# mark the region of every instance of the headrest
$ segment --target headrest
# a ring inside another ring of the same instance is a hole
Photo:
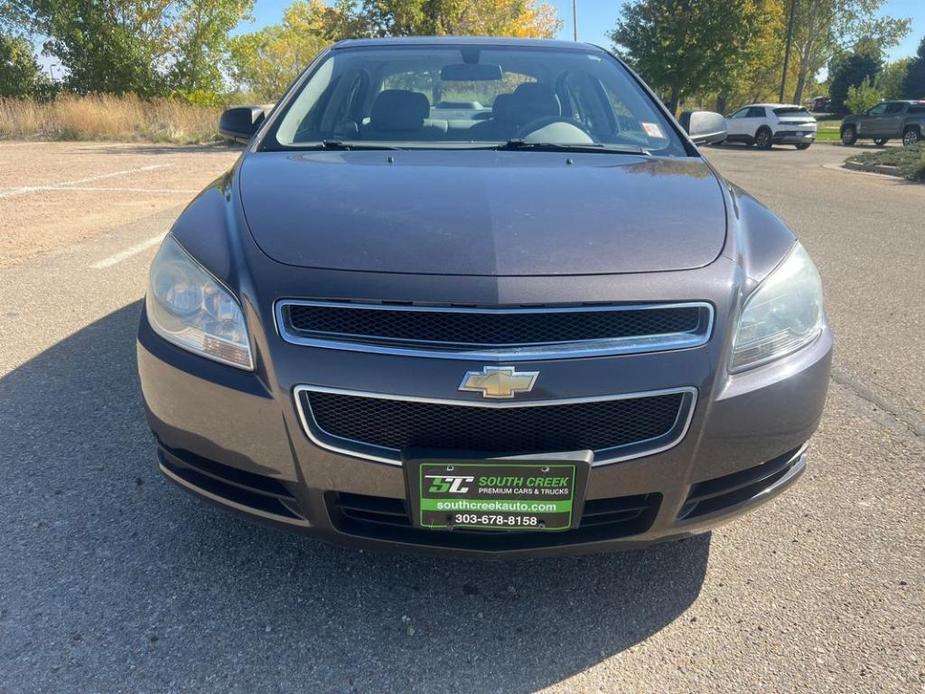
[[[513,123],[515,114],[514,109],[514,94],[499,94],[495,99],[492,105],[492,117],[496,122]]]
[[[385,90],[378,94],[373,103],[370,116],[371,123],[375,128],[383,130],[415,130],[422,127],[424,119],[430,115],[430,103],[424,94],[407,90]]]
[[[544,84],[527,82],[519,85],[512,94],[513,100],[513,121],[522,124],[547,116],[561,116],[561,106],[558,98],[551,88]]]

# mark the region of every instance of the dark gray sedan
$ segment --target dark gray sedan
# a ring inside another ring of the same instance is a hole
[[[702,158],[694,143],[725,138],[723,118],[703,112],[684,115],[682,129],[635,73],[599,47],[552,41],[420,38],[345,41],[320,54],[269,114],[257,107],[231,109],[222,116],[221,132],[248,144],[233,170],[202,192],[179,217],[153,263],[138,338],[138,367],[161,472],[183,488],[250,517],[352,545],[405,547],[478,556],[504,556],[612,549],[703,532],[782,492],[799,477],[825,401],[832,347],[818,272],[792,232],[770,211],[724,179]]]

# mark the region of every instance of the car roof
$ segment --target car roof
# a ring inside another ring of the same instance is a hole
[[[417,36],[413,37],[399,37],[352,39],[348,39],[337,42],[334,46],[335,50],[340,49],[362,47],[422,46],[509,46],[539,48],[581,50],[592,52],[603,52],[603,49],[593,44],[560,40],[498,37],[440,36]]]

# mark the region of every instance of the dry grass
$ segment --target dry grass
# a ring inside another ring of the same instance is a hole
[[[191,144],[217,140],[216,128],[221,109],[191,105],[181,101],[165,99],[146,101],[134,96],[79,96],[67,95],[46,103],[20,99],[0,98],[0,139],[92,140],[166,142]]]

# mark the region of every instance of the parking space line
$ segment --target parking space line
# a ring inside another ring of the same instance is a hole
[[[34,186],[29,188],[29,192],[42,191],[56,191],[97,192],[126,192],[149,193],[165,194],[174,193],[186,195],[199,193],[201,190],[190,189],[148,188],[112,187],[61,186],[59,185],[50,185],[48,186]],[[3,197],[3,192],[0,190],[0,197]]]
[[[121,176],[152,171],[173,166],[173,164],[156,164],[113,172],[67,181],[51,184],[47,184],[39,186],[22,186],[4,190],[0,190],[0,198],[6,198],[38,191],[53,189],[68,189],[68,187],[105,179]]]
[[[93,269],[105,269],[123,261],[148,249],[160,243],[166,235],[165,232],[157,235],[94,263],[89,266]]]

